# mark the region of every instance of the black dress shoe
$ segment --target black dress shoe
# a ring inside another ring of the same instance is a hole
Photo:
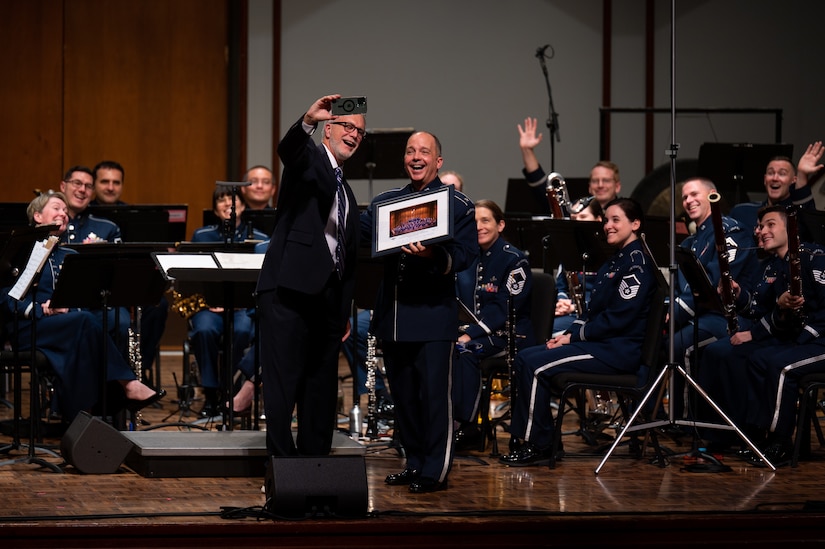
[[[509,454],[500,457],[500,462],[507,465],[513,466],[549,465],[551,454],[551,448],[540,449],[533,444],[526,442]],[[564,454],[563,449],[560,448],[556,455],[556,460],[561,460]]]
[[[788,464],[791,459],[793,449],[791,443],[781,442],[774,442],[761,451],[765,457],[770,463],[776,467]],[[757,454],[751,453],[749,461],[756,466],[765,466],[763,460],[759,458]]]
[[[456,450],[458,451],[474,449],[478,449],[481,444],[481,432],[476,425],[469,424],[461,426],[455,433],[455,438]]]
[[[445,490],[448,488],[448,484],[446,480],[443,482],[439,482],[434,479],[427,477],[422,477],[412,482],[409,486],[409,492],[414,493],[430,493]]]
[[[385,479],[385,483],[389,485],[408,485],[419,478],[420,472],[416,469],[406,468],[399,473],[390,474]]]
[[[377,397],[376,409],[376,413],[379,418],[388,419],[394,419],[394,403],[391,398],[387,395],[379,394]]]
[[[146,399],[137,401],[138,400],[127,400],[127,409],[131,412],[136,412],[144,408],[153,404],[158,401],[166,395],[165,389],[161,389],[154,394]]]

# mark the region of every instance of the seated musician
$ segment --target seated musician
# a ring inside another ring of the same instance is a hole
[[[110,336],[102,333],[102,324],[100,315],[88,310],[78,309],[53,308],[50,303],[65,257],[78,252],[68,248],[54,245],[44,266],[34,296],[32,286],[19,302],[8,295],[11,288],[2,290],[2,304],[8,314],[18,314],[17,346],[22,352],[31,349],[32,314],[36,319],[36,348],[45,355],[57,376],[56,395],[63,422],[71,422],[80,411],[91,411],[101,395],[100,381],[103,364],[101,351],[105,343],[107,380],[118,382],[113,386],[122,388],[120,395],[126,399],[125,405],[132,411],[136,411],[157,401],[165,395],[165,390],[155,391],[138,380],[134,372],[116,348]],[[27,211],[30,223],[40,225],[60,225],[55,235],[64,234],[69,220],[66,196],[61,192],[39,195],[29,205]]]
[[[735,205],[731,210],[729,215],[747,228],[757,229],[758,223],[758,212],[762,207],[777,205],[787,206],[798,205],[804,208],[814,209],[815,205],[810,184],[812,178],[823,166],[818,163],[825,152],[825,148],[820,141],[809,145],[799,160],[796,168],[789,157],[778,156],[771,159],[766,168],[763,181],[767,197],[763,202],[748,202]]]
[[[553,418],[550,410],[551,396],[547,380],[557,374],[573,371],[608,374],[634,373],[638,371],[651,301],[657,286],[656,266],[646,253],[639,236],[644,217],[641,206],[632,199],[619,198],[608,204],[604,225],[607,242],[617,249],[617,253],[599,269],[589,306],[583,318],[576,321],[568,331],[551,339],[545,344],[527,348],[517,354],[514,366],[516,395],[511,404],[512,413],[511,434],[515,438],[511,445],[511,452],[499,459],[505,465],[522,466],[549,462],[554,432]]]
[[[534,194],[537,201],[549,216],[551,210],[546,197],[546,187],[542,184],[545,179],[546,175],[537,159],[534,149],[541,142],[543,135],[537,132],[537,119],[528,117],[524,121],[524,127],[517,125],[520,137],[519,142],[523,160],[523,173]],[[602,215],[604,209],[609,202],[618,197],[621,187],[619,168],[616,164],[607,160],[601,160],[594,165],[590,172],[588,191],[597,203]]]
[[[499,354],[507,349],[507,335],[506,331],[511,294],[514,301],[516,320],[515,332],[517,349],[535,345],[534,331],[530,319],[530,295],[532,288],[532,277],[529,262],[524,253],[507,242],[501,235],[505,225],[503,211],[494,201],[480,200],[475,203],[475,215],[478,237],[479,253],[471,267],[456,274],[456,289],[458,298],[474,315],[478,322],[462,326],[457,341],[457,358],[454,362],[452,394],[455,421],[459,424],[455,436],[458,449],[476,446],[480,439],[477,420],[482,385],[480,363],[485,358]],[[515,283],[512,295],[507,286],[512,277]]]
[[[674,320],[676,331],[673,338],[676,361],[682,361],[688,374],[695,376],[696,372],[692,370],[691,361],[695,338],[700,348],[727,336],[729,319],[719,311],[698,310],[694,299],[693,290],[680,269],[675,289]],[[715,288],[721,278],[721,269],[715,241],[716,229],[713,222],[712,209],[718,205],[713,206],[709,198],[715,191],[715,185],[708,179],[696,178],[685,181],[682,187],[682,205],[687,215],[697,226],[696,232],[683,240],[679,246],[691,251],[707,273],[708,279]],[[752,238],[751,232],[735,220],[720,214],[721,229],[724,233],[726,256],[731,278],[737,280],[739,285],[749,290],[754,287],[754,280],[759,270],[756,252],[751,246]],[[670,394],[677,419],[689,416],[686,406],[689,402],[685,397],[686,385],[683,378],[677,375],[674,386],[670,388]]]
[[[771,255],[765,262],[761,280],[752,294],[733,282],[737,305],[745,315],[757,319],[748,330],[741,330],[708,346],[702,354],[699,383],[738,427],[742,427],[753,443],[762,449],[768,460],[777,465],[788,459],[792,450],[791,438],[795,424],[799,379],[808,373],[825,372],[825,276],[825,248],[816,244],[805,243],[799,246],[797,225],[789,223],[785,206],[768,206],[760,211],[756,234],[761,248]],[[713,432],[711,438],[724,447],[732,439]],[[796,277],[801,277],[801,295],[795,295],[791,282]],[[747,449],[739,454],[755,463],[759,459]],[[798,262],[791,261],[792,244],[796,246]]]
[[[189,337],[192,345],[192,350],[197,362],[204,391],[205,403],[201,414],[205,417],[214,417],[219,415],[221,378],[218,371],[217,359],[224,330],[224,312],[222,307],[212,307],[197,312],[191,317]],[[203,242],[220,243],[225,241],[224,224],[230,221],[233,200],[231,190],[225,186],[216,186],[212,199],[213,211],[222,224],[210,225],[197,229],[193,235],[192,242]],[[254,330],[253,322],[248,309],[238,309],[234,312],[233,355],[231,363],[234,371],[252,341]],[[240,194],[234,197],[236,220],[234,231],[233,242],[244,242],[248,234],[248,227],[241,221],[241,215],[245,208],[245,204]],[[253,229],[253,239],[265,241],[268,237],[261,232]]]
[[[112,221],[92,215],[88,207],[94,196],[94,172],[85,166],[73,166],[67,170],[60,184],[60,188],[66,199],[68,218],[66,229],[60,233],[60,242],[75,245],[103,242],[118,243],[122,241],[120,227]],[[109,331],[123,356],[128,358],[128,328],[130,324],[130,317],[128,309],[124,307],[108,309],[108,323]]]

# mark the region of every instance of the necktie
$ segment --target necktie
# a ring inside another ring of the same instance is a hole
[[[344,264],[346,252],[345,227],[345,219],[346,197],[343,182],[342,167],[336,167],[335,171],[337,182],[337,212],[336,235],[335,264],[336,271],[340,279],[343,277]]]

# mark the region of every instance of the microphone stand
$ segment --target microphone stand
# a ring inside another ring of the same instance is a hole
[[[552,46],[546,45],[538,48],[535,55],[539,59],[546,84],[549,102],[549,116],[546,123],[548,128],[550,137],[551,159],[551,172],[555,172],[555,141],[560,142],[560,137],[558,121],[558,114],[554,108],[552,93],[548,72],[545,60],[545,50],[550,47],[552,53]]]

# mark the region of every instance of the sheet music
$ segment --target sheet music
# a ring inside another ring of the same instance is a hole
[[[58,236],[51,236],[46,239],[35,243],[25,269],[19,277],[17,281],[10,291],[8,295],[17,300],[20,301],[29,289],[34,278],[42,269],[48,257],[58,240]]]
[[[172,253],[152,253],[165,274],[171,269],[177,268],[180,269],[215,269],[220,268],[212,254],[194,254]]]
[[[244,269],[261,270],[265,254],[249,253],[214,252],[214,256],[222,269]]]

